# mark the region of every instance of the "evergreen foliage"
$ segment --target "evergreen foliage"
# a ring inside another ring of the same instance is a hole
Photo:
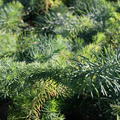
[[[120,101],[120,28],[120,5],[119,1],[113,0],[0,0],[0,119],[3,120],[7,119],[10,120],[65,120],[106,120],[118,120],[120,115],[120,109],[119,105]]]

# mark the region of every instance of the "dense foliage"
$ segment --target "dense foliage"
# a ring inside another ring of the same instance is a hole
[[[53,120],[119,120],[120,112],[120,0],[0,0],[0,120]]]

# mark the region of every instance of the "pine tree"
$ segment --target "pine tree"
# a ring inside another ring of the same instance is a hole
[[[120,35],[119,36],[120,30],[119,26],[120,24],[119,2],[112,2],[105,0],[59,0],[0,0],[0,119],[3,120],[7,119],[12,120],[26,120],[24,119],[33,120],[62,120],[66,119],[77,110],[81,120],[83,115],[88,117],[84,117],[83,120],[88,118],[92,119],[94,114],[86,107],[92,106],[92,109],[98,110],[98,113],[101,112],[102,116],[98,114],[97,117],[101,119],[113,120],[114,116],[119,116],[119,106],[120,94],[119,96],[120,88],[120,61],[119,57]],[[84,106],[85,111],[79,114],[82,109]],[[69,109],[73,112],[68,113]],[[84,100],[90,100],[85,103]],[[116,113],[114,115],[110,113],[112,112]],[[70,109],[68,105],[72,106]],[[71,101],[68,103],[65,101]],[[91,106],[91,100],[93,104]]]

